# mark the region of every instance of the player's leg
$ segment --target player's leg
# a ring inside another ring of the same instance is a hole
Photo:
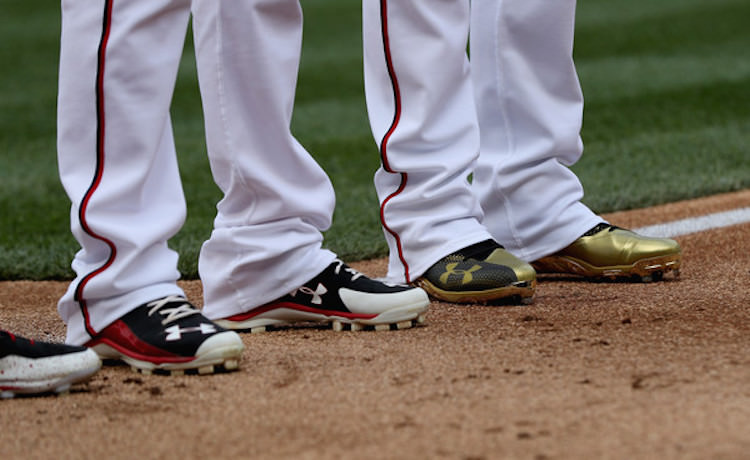
[[[601,220],[579,202],[584,193],[581,184],[567,166],[578,160],[583,149],[579,134],[582,120],[582,96],[572,58],[573,21],[576,0],[567,0],[552,2],[514,0],[490,1],[472,2],[471,47],[472,71],[481,135],[481,155],[478,161],[473,183],[485,212],[485,225],[510,251],[526,260],[532,260],[562,248]]]
[[[4,330],[0,330],[0,398],[10,398],[22,394],[62,393],[68,391],[73,384],[88,380],[101,366],[101,362],[96,353],[87,348],[32,340],[16,335]]]
[[[106,358],[121,358],[142,369],[160,368],[172,370],[210,366],[224,362],[216,348],[224,348],[234,361],[238,358],[242,343],[234,333],[220,334],[208,327],[196,333],[164,337],[164,328],[193,328],[210,323],[186,302],[178,285],[177,254],[168,248],[167,240],[176,233],[184,221],[185,208],[172,137],[169,107],[189,16],[189,0],[162,0],[121,2],[106,0],[90,2],[63,1],[58,116],[58,153],[61,181],[72,202],[71,229],[81,247],[72,264],[77,275],[59,304],[59,310],[68,327],[68,343],[92,345]]]
[[[416,320],[427,307],[426,295],[420,290],[385,286],[358,275],[335,260],[335,254],[321,248],[323,230],[330,226],[335,200],[333,188],[326,174],[292,135],[290,127],[301,48],[302,12],[298,0],[246,0],[227,2],[198,0],[193,3],[195,37],[200,85],[204,104],[208,147],[213,175],[224,196],[219,204],[214,230],[202,249],[199,266],[204,287],[205,311],[210,318],[225,318],[221,324],[240,329],[250,329],[278,323],[314,319],[347,323],[371,321],[384,324]],[[339,288],[353,292],[352,298],[346,298]]]
[[[568,167],[578,160],[582,152],[581,131],[583,99],[572,56],[576,0],[550,2],[517,0],[472,2],[471,56],[474,85],[481,135],[481,153],[474,178],[474,184],[485,214],[485,225],[511,252],[525,260],[533,261],[561,250],[601,223],[602,219],[580,202],[584,192],[580,182]],[[630,266],[637,261],[667,255],[671,262],[679,256],[679,249],[672,240],[656,241],[621,235],[615,240],[610,231],[598,235],[595,245],[587,238],[575,254],[589,253],[588,262],[600,268],[613,265]],[[625,239],[639,246],[629,257],[619,256]]]
[[[365,81],[368,111],[372,130],[380,149],[382,165],[375,175],[375,184],[381,205],[381,218],[390,251],[389,278],[402,282],[419,282],[436,297],[450,301],[485,301],[513,295],[529,297],[533,294],[534,273],[529,266],[501,250],[480,222],[482,214],[468,181],[478,153],[479,135],[466,49],[469,23],[469,1],[418,2],[402,0],[364,0],[363,4]],[[500,263],[488,263],[489,258]]]

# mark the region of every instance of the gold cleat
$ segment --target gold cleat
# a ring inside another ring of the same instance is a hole
[[[538,260],[531,264],[540,273],[552,273],[571,274],[596,279],[640,278],[644,283],[661,279],[665,273],[672,272],[675,277],[679,276],[681,249],[678,243],[672,239],[641,236],[631,231],[603,223],[595,227],[564,249],[552,255]]]
[[[536,284],[536,273],[530,265],[509,253],[491,239],[468,247],[448,255],[430,267],[415,283],[436,299],[452,303],[487,303],[502,300],[516,300],[527,304],[532,302]]]

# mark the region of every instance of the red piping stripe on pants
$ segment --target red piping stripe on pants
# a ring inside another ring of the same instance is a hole
[[[110,248],[110,255],[103,265],[83,277],[76,287],[75,299],[79,304],[84,320],[85,329],[93,338],[97,333],[92,326],[84,294],[85,287],[91,279],[103,272],[112,265],[116,256],[116,248],[113,242],[93,231],[87,223],[86,214],[91,197],[100,185],[105,164],[105,118],[104,95],[104,77],[107,46],[111,29],[113,0],[105,0],[104,7],[102,34],[98,51],[98,60],[96,82],[96,102],[97,124],[96,147],[96,167],[94,177],[80,204],[78,216],[82,228],[86,234],[105,243]]]
[[[401,115],[401,95],[398,80],[395,74],[390,47],[388,23],[388,15],[387,0],[380,0],[381,29],[387,70],[393,87],[395,111],[393,121],[381,141],[380,146],[380,150],[381,160],[384,170],[390,173],[397,173],[389,165],[387,146],[390,138],[398,125]],[[398,251],[398,256],[404,267],[404,276],[407,283],[411,281],[409,271],[409,266],[404,257],[401,239],[397,233],[390,228],[386,222],[385,213],[385,208],[390,200],[400,194],[406,186],[408,178],[408,174],[404,172],[400,172],[401,180],[398,189],[383,200],[380,209],[380,216],[381,222],[385,230],[394,238]]]

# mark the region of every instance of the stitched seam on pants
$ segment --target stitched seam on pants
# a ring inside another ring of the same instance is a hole
[[[498,104],[503,121],[503,126],[506,135],[508,152],[512,154],[515,150],[515,144],[509,118],[506,109],[504,101],[506,97],[507,87],[505,84],[504,71],[502,64],[500,43],[501,39],[500,35],[504,29],[501,25],[502,12],[503,8],[503,2],[497,2],[495,23],[499,25],[495,30],[493,55],[495,59],[494,68],[497,69],[497,80],[495,83],[498,89]],[[503,206],[508,226],[511,231],[517,247],[524,251],[525,246],[515,227],[515,221],[509,206]],[[508,203],[508,198],[503,190],[503,186],[498,181],[497,191],[501,195],[503,202]],[[523,253],[520,257],[523,258]]]

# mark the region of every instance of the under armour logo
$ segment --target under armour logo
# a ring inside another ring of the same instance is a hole
[[[320,282],[314,292],[310,287],[304,286],[294,290],[291,294],[294,298],[298,291],[308,295],[312,296],[311,303],[318,305],[322,304],[322,296],[328,292],[324,285],[323,286]]]
[[[474,265],[467,270],[463,269],[455,269],[460,263],[450,263],[446,265],[446,271],[440,277],[440,281],[445,284],[449,283],[448,282],[448,278],[453,275],[461,277],[461,283],[464,284],[470,283],[473,279],[472,273],[481,269],[481,266],[477,265]]]
[[[166,341],[175,341],[181,339],[182,334],[186,333],[195,332],[200,332],[204,335],[213,333],[217,331],[214,325],[209,323],[202,323],[197,327],[193,327],[181,328],[178,324],[165,329],[166,333],[167,331]]]

